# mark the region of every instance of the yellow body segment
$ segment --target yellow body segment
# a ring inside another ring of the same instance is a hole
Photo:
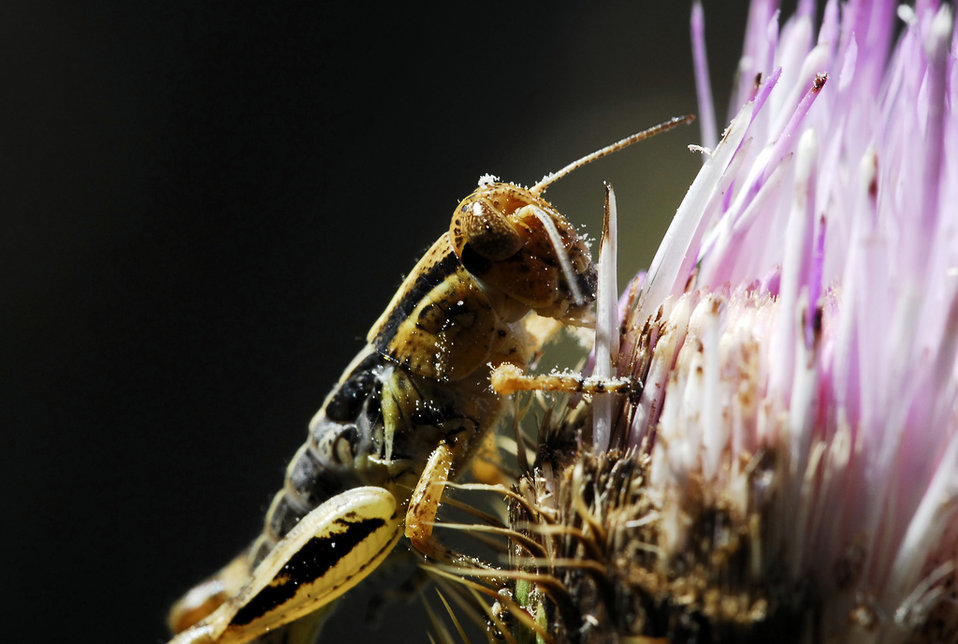
[[[472,373],[488,359],[491,343],[499,322],[487,298],[471,276],[463,269],[456,259],[447,236],[443,235],[434,243],[400,287],[390,306],[370,330],[367,339],[380,353],[412,373],[439,380],[459,380]]]

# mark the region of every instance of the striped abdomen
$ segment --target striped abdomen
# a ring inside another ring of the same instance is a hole
[[[277,493],[266,516],[263,534],[258,538],[250,552],[250,567],[255,566],[298,521],[317,506],[348,488],[369,484],[377,484],[375,468],[364,467],[365,457],[374,447],[375,426],[382,421],[379,407],[380,375],[384,366],[382,358],[367,347],[356,358],[310,423],[307,439],[288,464],[284,488]]]

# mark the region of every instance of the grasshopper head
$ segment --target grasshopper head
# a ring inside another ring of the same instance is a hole
[[[475,277],[501,316],[507,320],[516,319],[530,310],[547,317],[560,318],[579,317],[595,298],[596,272],[588,247],[568,221],[537,193],[508,183],[490,183],[481,186],[459,204],[453,215],[449,233],[454,250],[465,268]]]

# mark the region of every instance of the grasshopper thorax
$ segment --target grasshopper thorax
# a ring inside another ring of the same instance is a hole
[[[453,214],[449,234],[453,248],[461,263],[483,288],[498,313],[506,320],[515,319],[530,309],[543,316],[557,318],[578,317],[595,298],[596,274],[587,243],[580,238],[571,224],[549,203],[536,192],[509,183],[488,183],[482,185],[460,203]]]

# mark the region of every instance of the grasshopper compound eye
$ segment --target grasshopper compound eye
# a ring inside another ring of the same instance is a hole
[[[509,197],[504,190],[500,196],[496,191],[483,189],[475,193],[461,203],[453,218],[450,231],[457,254],[461,260],[463,248],[468,244],[470,249],[487,260],[494,261],[503,260],[513,255],[520,250],[524,242],[523,236],[510,219],[511,212],[517,205],[521,206],[523,202],[515,202],[510,199],[508,204],[498,197]]]

